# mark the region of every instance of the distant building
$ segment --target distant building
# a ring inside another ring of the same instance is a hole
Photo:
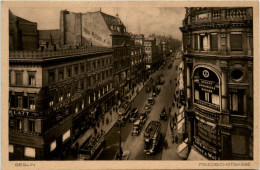
[[[11,51],[14,50],[24,51],[35,50],[38,48],[39,44],[38,40],[38,36],[37,23],[26,20],[20,17],[16,16],[9,10],[9,48]]]
[[[120,19],[118,15],[116,17],[104,13],[100,11],[95,12],[79,13],[75,13],[67,11],[60,11],[60,16],[61,44],[64,45],[94,46],[112,47],[114,51],[113,61],[114,65],[113,70],[114,75],[115,97],[116,102],[123,100],[123,96],[131,89],[129,89],[131,70],[131,61],[130,34],[126,32],[126,28]]]
[[[192,146],[189,158],[190,159],[253,160],[253,122],[254,118],[253,101],[254,96],[253,89],[253,8],[186,8],[186,15],[183,21],[183,27],[180,28],[183,34],[183,47],[185,68],[184,71],[184,83],[186,102],[186,130],[188,137],[188,143]]]
[[[53,48],[51,48],[51,47],[56,45],[59,49],[61,46],[61,38],[60,31],[59,29],[56,29],[52,30],[39,30],[39,45],[41,49],[43,46],[43,49],[48,49],[48,48],[53,50]]]
[[[30,51],[24,52],[14,51],[10,51],[9,62],[9,138],[9,160],[49,160],[62,159],[69,153],[71,144],[87,129],[96,122],[101,114],[111,108],[113,101],[113,95],[114,95],[112,83],[113,78],[112,65],[113,67],[112,58],[113,52],[111,48],[97,47],[91,47],[83,49],[72,49],[53,51]]]

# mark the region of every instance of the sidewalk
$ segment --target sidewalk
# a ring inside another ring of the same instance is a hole
[[[172,142],[172,134],[170,126],[170,123],[174,123],[172,122],[172,118],[175,112],[178,112],[178,109],[176,105],[171,111],[168,122],[167,127],[165,139],[164,141],[166,140],[168,144],[168,146],[166,149],[165,145],[164,145],[162,153],[162,160],[183,160],[183,158],[178,156],[177,152],[177,148],[180,143],[182,142],[181,140],[181,136],[179,133],[178,138],[178,143]],[[177,128],[173,130],[174,134],[174,137],[177,133]]]

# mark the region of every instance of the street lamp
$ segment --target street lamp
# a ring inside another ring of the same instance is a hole
[[[118,116],[119,130],[119,148],[118,155],[117,155],[119,160],[122,160],[122,153],[123,155],[121,144],[121,120],[122,112],[118,110]]]

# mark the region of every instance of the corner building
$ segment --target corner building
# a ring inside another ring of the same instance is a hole
[[[186,100],[185,112],[186,120],[186,131],[191,149],[188,159],[201,159],[201,158],[213,160],[249,160],[253,159],[253,31],[252,27],[253,23],[253,8],[186,8],[186,15],[183,21],[183,27],[180,28],[183,34],[183,47],[184,55],[183,59],[185,64],[184,75],[185,100]]]

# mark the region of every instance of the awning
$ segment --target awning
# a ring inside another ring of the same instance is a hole
[[[201,154],[194,148],[192,146],[192,148],[189,155],[187,160],[209,160],[206,158]]]
[[[184,142],[181,143],[177,148],[177,152],[178,156],[179,156],[186,159],[188,156],[189,151],[187,143],[188,142],[188,138],[187,137],[184,141]]]

